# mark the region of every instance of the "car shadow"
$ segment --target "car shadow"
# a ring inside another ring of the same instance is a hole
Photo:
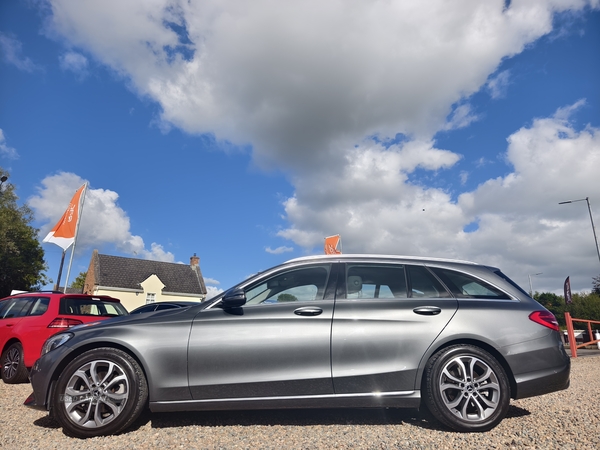
[[[409,423],[424,428],[441,430],[445,428],[435,420],[426,409],[419,410],[413,409],[395,409],[306,409],[227,411],[180,412],[170,413],[148,413],[142,418],[140,426],[150,423],[152,428],[165,428],[187,426],[219,427],[224,426],[271,426],[275,425],[288,426],[335,425],[388,425]]]

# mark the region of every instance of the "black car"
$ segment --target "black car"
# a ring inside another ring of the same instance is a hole
[[[199,302],[187,301],[179,301],[175,302],[157,302],[144,305],[133,310],[128,314],[136,314],[145,313],[170,309],[177,308],[183,308],[192,306],[200,304]]]

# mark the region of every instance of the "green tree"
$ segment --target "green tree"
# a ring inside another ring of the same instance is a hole
[[[297,301],[297,297],[291,294],[287,293],[282,293],[277,297],[277,301],[280,302],[292,302]]]
[[[45,274],[47,268],[44,258],[44,252],[38,240],[38,230],[30,225],[33,219],[33,213],[27,205],[17,206],[18,198],[14,192],[14,185],[5,182],[0,193],[0,298],[7,296],[13,290],[34,290],[49,282]],[[0,176],[8,176],[7,172],[0,168]]]
[[[71,284],[69,288],[75,288],[80,289],[82,292],[85,284],[85,280],[87,275],[87,271],[83,272],[80,272],[80,273]]]
[[[555,315],[561,327],[566,327],[564,315],[565,311],[569,312],[572,318],[600,321],[600,295],[593,293],[574,293],[572,296],[572,303],[568,305],[565,304],[564,297],[551,293],[535,293],[534,298],[541,304]]]

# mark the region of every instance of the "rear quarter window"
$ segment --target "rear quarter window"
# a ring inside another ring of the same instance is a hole
[[[473,276],[460,272],[447,269],[437,268],[430,268],[444,283],[451,291],[455,297],[460,298],[488,299],[505,300],[511,300],[510,296],[504,292],[488,283]]]

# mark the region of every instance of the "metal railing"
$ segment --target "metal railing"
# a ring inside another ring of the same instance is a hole
[[[597,339],[582,343],[578,345],[577,344],[574,331],[573,322],[578,322],[587,323],[587,327],[588,335],[590,339],[594,336],[592,332],[592,323],[600,325],[600,321],[596,321],[583,319],[579,319],[571,318],[570,312],[565,312],[565,319],[567,327],[569,345],[571,350],[571,354],[573,358],[577,358],[577,349],[585,347],[600,342],[600,339]]]

